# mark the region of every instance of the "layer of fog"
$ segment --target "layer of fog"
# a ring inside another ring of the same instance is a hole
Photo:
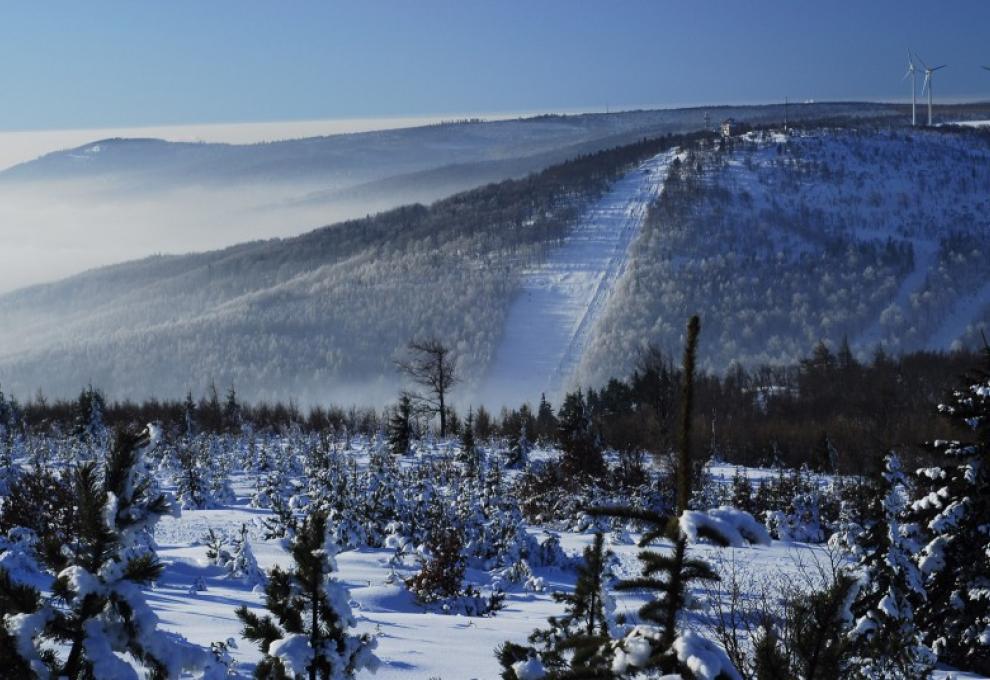
[[[253,240],[293,236],[321,226],[392,207],[411,197],[403,195],[362,197],[360,201],[311,202],[298,200],[321,188],[308,185],[277,185],[172,189],[165,192],[121,193],[91,182],[48,182],[0,186],[0,294],[29,285],[58,280],[93,268],[157,254],[175,254],[216,249]]]
[[[35,159],[47,153],[79,147],[95,140],[113,138],[153,138],[176,142],[211,142],[243,144],[310,137],[395,129],[431,125],[442,121],[475,118],[490,120],[503,120],[545,113],[544,112],[471,113],[396,117],[376,117],[229,123],[214,123],[51,130],[0,131],[0,170]],[[562,113],[579,111],[558,111]]]

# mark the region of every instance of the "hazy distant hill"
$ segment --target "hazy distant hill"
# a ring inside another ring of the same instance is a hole
[[[6,227],[4,248],[0,249],[0,293],[31,284],[53,281],[89,269],[159,253],[170,254],[219,249],[250,240],[298,235],[320,225],[361,217],[409,203],[426,203],[491,182],[522,177],[578,155],[665,134],[700,129],[707,111],[713,124],[728,116],[751,121],[779,121],[785,115],[782,106],[749,106],[540,117],[493,122],[463,122],[404,129],[243,145],[179,143],[150,139],[113,139],[96,141],[71,150],[55,152],[0,173],[0,223]],[[791,118],[831,116],[839,118],[891,116],[898,112],[895,106],[870,104],[819,104],[789,107]]]
[[[489,122],[461,122],[383,131],[347,134],[244,145],[172,142],[154,139],[108,139],[53,153],[0,172],[0,182],[51,180],[114,179],[128,187],[161,188],[169,186],[207,183],[314,182],[334,189],[446,166],[537,159],[535,163],[508,164],[494,175],[526,173],[563,160],[563,156],[596,150],[646,136],[695,130],[703,127],[704,113],[709,111],[713,124],[726,117],[753,123],[783,118],[783,106],[746,106],[656,110],[598,114],[548,116]],[[825,103],[789,107],[792,119],[829,117],[891,115],[896,109],[890,105],[861,103]]]

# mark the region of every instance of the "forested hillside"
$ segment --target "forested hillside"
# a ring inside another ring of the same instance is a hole
[[[393,398],[400,379],[393,362],[410,339],[437,336],[453,349],[461,379],[455,398],[470,402],[502,339],[506,316],[523,272],[544,261],[617,178],[643,160],[676,146],[681,153],[610,291],[595,303],[602,305],[572,384],[594,385],[627,374],[650,346],[671,352],[681,343],[682,319],[697,311],[706,322],[702,368],[719,373],[734,365],[793,364],[823,339],[835,352],[846,337],[857,356],[869,359],[879,344],[889,353],[976,345],[990,308],[990,217],[990,140],[978,131],[859,127],[794,130],[788,135],[757,131],[723,141],[704,134],[665,137],[588,155],[528,177],[485,186],[426,206],[413,205],[328,227],[294,238],[259,241],[201,254],[156,257],[91,271],[55,284],[36,286],[0,297],[0,384],[24,397],[42,386],[51,396],[68,396],[90,382],[116,397],[179,396],[209,384],[234,385],[245,398],[374,403]],[[538,392],[515,397],[536,402]]]
[[[822,339],[837,349],[846,336],[857,355],[869,357],[879,344],[892,353],[923,349],[947,350],[961,343],[974,347],[990,310],[990,134],[955,129],[939,131],[845,129],[773,134],[750,134],[694,150],[673,172],[632,249],[630,264],[586,353],[580,377],[588,383],[626,374],[649,343],[670,351],[679,345],[683,317],[699,312],[709,329],[702,341],[705,368],[722,371],[735,362],[745,365],[793,363]]]
[[[674,144],[674,138],[662,138],[585,156],[521,180],[512,180],[460,194],[429,206],[415,205],[321,229],[297,238],[250,243],[217,252],[177,257],[158,257],[97,270],[54,284],[34,287],[0,297],[0,380],[8,390],[30,395],[40,385],[53,394],[71,394],[90,381],[119,396],[181,395],[214,379],[221,385],[234,384],[247,398],[280,397],[308,400],[332,397],[347,403],[395,394],[395,354],[412,338],[436,334],[455,348],[463,376],[477,376],[490,360],[519,271],[560,240],[585,206],[634,163]]]

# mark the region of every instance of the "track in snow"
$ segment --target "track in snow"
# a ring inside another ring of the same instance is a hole
[[[668,151],[647,160],[618,180],[607,193],[588,209],[561,246],[552,252],[544,263],[525,272],[507,315],[501,341],[479,394],[481,402],[494,406],[527,400],[534,401],[543,393],[555,400],[565,388],[582,355],[591,330],[603,311],[616,282],[625,269],[630,245],[642,226],[648,207],[660,193],[676,151]]]

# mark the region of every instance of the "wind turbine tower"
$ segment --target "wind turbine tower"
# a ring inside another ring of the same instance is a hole
[[[913,127],[917,125],[916,118],[916,68],[913,60],[913,56],[909,49],[908,53],[909,57],[909,63],[907,71],[903,79],[911,78],[912,106],[912,125]]]
[[[936,71],[946,67],[946,65],[942,65],[932,68],[933,67],[928,67],[922,59],[918,57],[923,67],[925,75],[923,93],[927,92],[928,98],[928,126],[932,126],[932,102],[933,98],[932,89],[933,74]]]

